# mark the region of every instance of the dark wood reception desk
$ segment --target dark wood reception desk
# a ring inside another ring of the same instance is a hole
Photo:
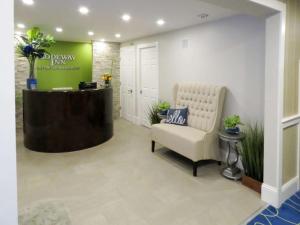
[[[24,144],[28,149],[41,152],[49,152],[53,153],[74,151],[89,148],[100,144],[110,139],[113,135],[112,88],[105,88],[103,89],[80,90],[72,91],[59,91],[23,90],[23,114]]]

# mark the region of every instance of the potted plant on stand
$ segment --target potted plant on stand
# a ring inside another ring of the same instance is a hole
[[[18,39],[18,44],[16,49],[18,54],[22,57],[26,57],[29,63],[29,67],[30,69],[29,73],[29,77],[27,80],[27,88],[30,89],[36,89],[37,85],[37,81],[35,75],[35,67],[36,59],[39,58],[43,58],[47,48],[51,47],[51,45],[55,43],[54,39],[53,37],[49,35],[45,35],[41,32],[39,28],[35,27],[30,29],[26,32],[26,37],[25,35],[21,35],[17,37]]]
[[[166,116],[168,111],[169,110],[171,106],[169,105],[171,104],[165,101],[161,102],[158,104],[158,109],[160,114],[164,116]]]
[[[238,125],[242,125],[240,118],[238,115],[232,115],[234,116],[229,116],[225,118],[224,122],[225,132],[229,134],[239,134],[240,130],[240,127],[239,129]]]
[[[242,178],[242,184],[260,193],[261,193],[261,187],[263,180],[263,172],[264,150],[264,132],[262,127],[257,125],[253,126],[248,125],[245,131],[245,139],[241,142],[241,146],[240,153],[242,157],[242,162],[244,170],[244,174]]]

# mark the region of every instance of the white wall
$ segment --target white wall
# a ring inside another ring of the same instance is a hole
[[[224,112],[225,115],[234,114],[239,114],[244,122],[250,122],[263,121],[264,109],[264,74],[265,52],[265,20],[247,16],[236,16],[233,17],[184,29],[136,40],[121,44],[124,46],[131,44],[135,44],[155,42],[159,42],[160,84],[160,99],[165,100],[172,101],[172,88],[176,82],[187,81],[198,81],[198,82],[224,85],[228,88],[228,92]],[[187,40],[188,47],[182,47]]]
[[[17,195],[16,172],[16,164],[15,119],[15,109],[14,63],[14,44],[13,31],[14,27],[13,16],[13,1],[0,1],[0,25],[1,31],[5,31],[0,36],[1,49],[0,54],[0,66],[1,70],[0,81],[1,86],[0,91],[0,145],[1,143],[0,152],[0,225],[17,225]]]

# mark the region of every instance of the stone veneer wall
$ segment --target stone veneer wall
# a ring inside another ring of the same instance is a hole
[[[18,57],[18,55],[15,55],[15,82],[16,110],[16,129],[18,130],[22,130],[23,124],[23,116],[22,97],[22,90],[26,88],[26,79],[28,78],[29,70],[29,65],[27,59]]]
[[[110,72],[112,59],[115,61],[112,72],[112,77],[113,99],[113,107],[114,119],[119,118],[120,116],[120,43],[100,42],[93,42],[93,81],[98,81],[96,82],[101,83],[101,75],[105,73]]]

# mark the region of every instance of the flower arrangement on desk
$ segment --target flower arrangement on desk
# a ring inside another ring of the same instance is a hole
[[[110,72],[104,73],[101,77],[101,78],[104,82],[105,87],[111,87],[111,83],[113,71],[113,68],[115,60],[113,59],[111,59],[111,65]]]
[[[101,79],[104,81],[105,87],[110,87],[111,85],[112,75],[108,73],[106,73],[102,75]]]
[[[47,48],[51,47],[51,45],[55,43],[54,39],[52,36],[43,34],[38,27],[33,27],[26,32],[26,35],[18,35],[17,38],[18,43],[16,49],[17,53],[21,56],[19,57],[24,57],[28,60],[30,68],[29,74],[29,78],[27,80],[27,88],[30,89],[36,89],[37,83],[37,82],[35,78],[35,65],[36,59],[38,59],[43,58]]]

